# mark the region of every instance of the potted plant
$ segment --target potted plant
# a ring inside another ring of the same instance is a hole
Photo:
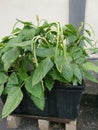
[[[40,21],[37,17],[37,26],[30,22],[25,22],[17,19],[17,20],[10,35],[3,38],[0,43],[0,93],[1,97],[7,95],[5,103],[3,109],[2,113],[2,117],[4,118],[16,110],[17,106],[20,113],[25,113],[44,116],[49,116],[61,118],[76,118],[79,108],[79,104],[82,92],[84,88],[83,76],[94,82],[98,82],[96,78],[89,72],[92,71],[98,72],[98,66],[94,64],[88,60],[89,55],[88,52],[93,53],[98,52],[92,41],[89,37],[91,35],[89,30],[84,30],[88,36],[80,33],[83,29],[84,25],[82,23],[77,30],[73,25],[69,24],[62,26],[59,22],[55,22],[49,23],[46,21]],[[23,25],[21,28],[17,27],[18,22]],[[90,47],[88,48],[85,47],[88,43]],[[66,97],[67,101],[64,101]],[[71,107],[68,105],[71,103]],[[32,107],[28,107],[29,104]],[[27,113],[27,109],[29,110]]]

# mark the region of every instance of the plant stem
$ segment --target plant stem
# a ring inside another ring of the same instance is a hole
[[[55,23],[57,24],[57,41],[55,53],[55,60],[58,56],[58,50],[59,42],[59,38],[60,32],[59,23]]]

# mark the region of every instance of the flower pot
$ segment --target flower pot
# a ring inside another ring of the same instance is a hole
[[[49,116],[60,118],[62,118],[75,119],[78,115],[79,111],[80,101],[82,94],[83,89],[84,91],[84,86],[70,86],[66,87],[65,85],[55,84],[55,86],[52,91],[48,93],[48,99],[49,109],[50,107],[49,112]]]
[[[23,114],[31,115],[36,116],[53,117],[58,118],[62,118],[75,119],[78,115],[79,111],[80,101],[82,93],[83,89],[84,91],[84,86],[70,86],[66,87],[65,85],[55,84],[54,88],[50,91],[46,91],[45,96],[45,107],[43,111],[39,110],[31,100],[29,96],[26,92],[25,89],[23,90],[24,96],[23,100],[21,104],[21,109]]]
[[[36,106],[33,102],[28,94],[24,88],[23,87],[23,91],[22,89],[24,96],[22,102],[21,101],[21,106],[22,114],[24,114],[36,116],[48,116],[48,106],[47,97],[47,93],[45,93],[45,107],[43,111],[42,111],[38,108]]]

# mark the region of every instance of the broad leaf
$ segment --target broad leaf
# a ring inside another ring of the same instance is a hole
[[[18,82],[18,78],[15,72],[13,72],[10,76],[8,80],[8,84],[16,85],[20,82]]]
[[[54,82],[53,77],[49,75],[47,76],[46,76],[45,80],[45,84],[49,91],[51,91],[52,87],[53,89]]]
[[[42,83],[39,83],[32,87],[32,79],[30,78],[29,77],[26,81],[25,86],[26,90],[32,95],[38,98],[41,98],[42,92],[43,94],[43,90],[41,84]]]
[[[17,19],[16,18],[17,21],[25,25],[30,26],[32,25],[32,22],[27,22]]]
[[[68,30],[72,32],[73,34],[77,34],[77,30],[75,28],[72,24],[67,24],[66,26]]]
[[[24,68],[20,68],[18,72],[19,79],[22,81],[26,81],[24,80],[28,79],[29,76],[28,75],[26,72],[28,70],[24,70]],[[24,63],[24,65],[25,65],[25,64]],[[25,67],[25,69],[26,69],[26,68]]]
[[[75,65],[73,66],[74,74],[76,77],[80,82],[81,84],[82,82],[82,74],[80,69],[78,65]]]
[[[55,52],[55,48],[37,48],[36,51],[36,55],[40,57],[49,57],[54,56]]]
[[[37,68],[35,69],[32,80],[32,86],[34,86],[42,80],[48,72],[53,66],[53,64],[51,60],[49,59],[51,58],[47,58],[43,60],[39,63],[39,64]]]
[[[32,44],[32,41],[28,40],[30,41],[18,42],[10,42],[8,45],[7,43],[7,47],[23,47],[28,46]]]
[[[69,82],[71,82],[73,75],[73,68],[71,64],[68,60],[68,59],[64,61],[64,65],[62,71],[62,76]]]
[[[77,36],[69,34],[68,37],[69,43],[75,42],[77,40]]]
[[[0,84],[0,97],[2,94],[4,89],[4,85],[2,84]]]
[[[52,76],[54,80],[57,80],[61,82],[66,83],[66,81],[62,75],[61,76],[61,72],[60,74],[57,70],[53,70],[51,73],[51,77]]]
[[[35,35],[38,34],[39,30],[39,28],[29,27],[30,26],[25,26],[20,32],[18,36],[21,37],[22,37],[22,41],[25,41],[32,40]]]
[[[89,80],[93,82],[94,82],[98,83],[98,80],[91,74],[92,73],[85,70],[82,72],[84,73],[84,77],[85,77]]]
[[[13,72],[8,79],[8,83],[6,85],[3,93],[6,94],[8,94],[13,87],[18,87],[18,86],[19,83],[18,78],[15,72]]]
[[[55,62],[57,70],[61,73],[64,66],[64,59],[65,61],[64,57],[60,56],[59,55],[56,59],[55,57]]]
[[[15,28],[12,32],[12,34],[16,34],[20,32],[21,29],[19,28]]]
[[[87,62],[83,64],[83,68],[87,70],[92,70],[90,71],[98,72],[98,66],[91,62]]]
[[[15,72],[13,72],[10,76],[8,80],[8,84],[18,84],[18,78]]]
[[[20,53],[19,49],[17,48],[13,48],[9,50],[2,56],[2,60],[4,64],[4,70],[7,71],[11,65],[18,57]]]
[[[20,103],[23,97],[23,95],[21,89],[18,87],[13,87],[9,93],[7,99],[3,108],[2,114],[2,118],[4,118],[8,116],[8,115],[16,109],[14,108],[18,108],[17,107]]]
[[[38,98],[34,96],[31,95],[31,98],[32,100],[39,109],[43,111],[44,109],[45,104],[45,100],[44,93],[43,93],[40,98]]]
[[[6,94],[4,95],[8,94],[13,87],[18,87],[18,86],[11,84],[9,84],[7,83],[4,89],[3,94]]]
[[[0,74],[0,84],[3,84],[7,81],[8,77],[2,72]]]

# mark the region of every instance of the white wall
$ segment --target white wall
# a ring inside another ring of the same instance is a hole
[[[94,30],[95,32],[95,40],[98,40],[98,0],[86,0],[86,9],[85,18],[85,22],[90,24]]]
[[[41,19],[47,19],[49,21],[61,21],[64,25],[64,23],[68,23],[68,1],[70,0],[2,0],[2,1],[0,0],[0,38],[4,36],[9,34],[11,31],[13,25],[14,25],[16,18],[18,18],[22,20],[31,21],[35,22],[35,17],[37,13]]]

